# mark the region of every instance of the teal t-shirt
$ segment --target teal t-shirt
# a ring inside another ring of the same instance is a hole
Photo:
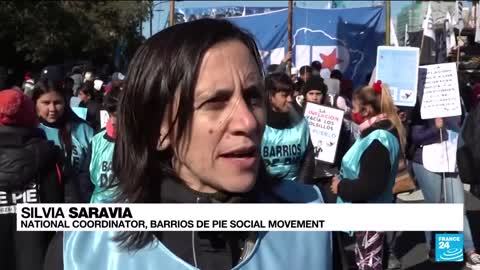
[[[358,178],[360,171],[360,161],[363,154],[368,147],[376,140],[380,142],[384,147],[388,149],[389,153],[391,168],[391,173],[385,190],[378,197],[368,201],[370,203],[389,203],[393,202],[393,195],[392,190],[394,185],[400,154],[400,147],[398,139],[391,133],[385,130],[375,130],[365,137],[358,139],[345,155],[342,160],[341,170],[340,174],[342,179],[349,179],[354,181]],[[339,203],[343,203],[342,199],[338,196],[337,201]],[[375,160],[370,161],[375,163]]]
[[[105,130],[93,136],[91,150],[92,148],[91,156],[91,160],[89,168],[90,172],[90,178],[95,187],[91,199],[91,203],[104,203],[112,201],[114,194],[112,189],[106,189],[106,186],[113,181],[112,164],[112,160],[115,143],[114,143],[113,139],[108,136]]]
[[[71,165],[74,175],[78,175],[85,161],[89,144],[94,134],[94,130],[86,123],[81,122],[79,123],[74,123],[72,127],[71,138],[72,136],[72,146]],[[46,133],[47,139],[54,142],[54,144],[58,146],[64,150],[64,146],[61,144],[59,136],[59,129],[40,124],[39,127]]]
[[[263,137],[261,148],[261,154],[264,162],[269,173],[284,180],[297,180],[301,164],[306,152],[310,136],[309,132],[308,121],[303,117],[296,125],[290,128],[278,129],[271,127],[267,125]]]

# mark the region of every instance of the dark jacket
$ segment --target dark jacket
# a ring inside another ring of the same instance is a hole
[[[419,164],[423,164],[422,156],[423,154],[423,146],[432,144],[439,143],[441,138],[439,129],[435,127],[435,119],[422,120],[421,118],[419,110],[412,113],[412,117],[411,128],[409,132],[411,146],[408,148],[411,148],[408,158],[414,162]],[[452,130],[458,132],[460,128],[461,121],[461,117],[449,117],[444,119],[444,123],[445,127],[442,131],[442,137],[443,141],[448,140],[448,136],[447,129]]]
[[[78,107],[82,107],[87,108],[87,113],[86,120],[89,124],[95,131],[99,131],[100,129],[100,112],[102,108],[101,103],[100,103],[95,100],[92,100],[87,103],[81,102]]]
[[[421,109],[422,99],[418,98],[417,102],[411,113],[410,119],[411,117],[410,127],[408,135],[407,152],[407,159],[419,164],[423,164],[423,146],[440,142],[440,130],[435,127],[435,119],[422,119],[421,114]],[[445,127],[442,131],[442,137],[443,141],[448,140],[448,136],[447,129],[459,132],[462,121],[462,116],[457,116],[455,117],[451,117],[443,118]]]
[[[477,106],[475,110],[466,118],[465,124],[460,134],[459,143],[457,153],[457,163],[460,176],[462,182],[469,184],[477,185],[480,184],[480,140],[479,142],[480,134],[480,106]]]
[[[41,130],[15,127],[0,126],[0,248],[0,269],[41,269],[48,244],[52,234],[47,232],[16,232],[16,216],[12,210],[17,203],[63,203],[63,192],[60,173],[58,169],[57,162],[61,154],[58,148],[46,140]]]

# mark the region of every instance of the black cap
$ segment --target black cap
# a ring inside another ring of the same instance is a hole
[[[323,95],[325,95],[327,91],[327,87],[324,83],[323,79],[319,76],[313,76],[305,83],[304,90],[304,94],[305,94],[312,90],[319,90],[321,91]]]

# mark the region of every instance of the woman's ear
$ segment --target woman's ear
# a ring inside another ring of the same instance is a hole
[[[160,135],[158,139],[156,149],[159,151],[163,151],[169,148],[171,144],[170,135],[166,129],[162,128],[161,127],[160,134]]]

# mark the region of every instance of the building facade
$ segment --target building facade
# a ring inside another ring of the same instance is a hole
[[[429,2],[430,2],[432,11],[432,16],[436,27],[443,27],[443,24],[446,17],[447,12],[449,12],[453,19],[456,9],[456,1],[432,1],[427,2],[419,1],[415,1],[410,5],[403,8],[399,14],[397,18],[397,24],[396,29],[400,45],[404,45],[406,25],[408,26],[408,32],[417,32],[422,30],[422,24],[428,8]],[[464,13],[463,15],[465,23],[468,21],[469,12],[469,8],[464,8]]]

